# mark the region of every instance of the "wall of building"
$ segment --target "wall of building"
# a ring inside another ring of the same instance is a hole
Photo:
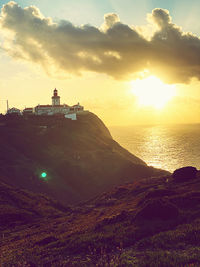
[[[76,113],[72,113],[70,114],[66,114],[65,117],[66,118],[73,120],[77,120],[77,118]]]

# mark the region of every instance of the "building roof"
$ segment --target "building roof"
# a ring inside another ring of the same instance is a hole
[[[76,107],[80,108],[84,107],[79,104],[77,104],[70,107]]]
[[[63,105],[39,105],[36,107],[48,108],[61,107],[61,108],[68,107],[69,107],[69,106],[65,104]]]
[[[21,111],[17,108],[13,107],[11,108],[9,108],[8,111],[15,110]]]
[[[35,107],[52,107],[52,105],[38,105]]]
[[[33,110],[33,108],[25,108],[24,111],[28,110],[26,111],[30,110]]]

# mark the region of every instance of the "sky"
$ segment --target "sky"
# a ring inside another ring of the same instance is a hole
[[[199,1],[177,0],[88,0],[36,0],[4,1],[0,0],[0,112],[5,112],[7,98],[9,102],[9,107],[16,107],[22,109],[26,107],[33,107],[39,104],[50,104],[53,90],[56,86],[61,97],[61,102],[70,105],[80,102],[87,109],[98,115],[108,126],[121,125],[171,123],[200,123],[200,24],[199,15],[200,5]]]

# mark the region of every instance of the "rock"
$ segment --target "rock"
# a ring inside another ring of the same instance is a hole
[[[176,218],[179,214],[179,212],[178,208],[174,205],[170,203],[160,200],[152,200],[148,202],[147,202],[137,213],[135,218],[141,220],[153,220],[157,219],[164,220],[170,220]]]
[[[173,175],[172,176],[174,180],[174,181],[179,182],[184,182],[189,180],[194,179],[197,177],[197,172],[198,172],[196,168],[191,166],[187,166],[187,167],[180,168],[174,171]]]

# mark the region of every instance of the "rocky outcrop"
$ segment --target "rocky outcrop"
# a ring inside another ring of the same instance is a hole
[[[198,172],[196,168],[191,166],[187,166],[187,167],[180,168],[174,171],[172,176],[174,180],[174,181],[179,182],[183,182],[187,181],[191,179],[195,179],[197,175],[197,171]]]

